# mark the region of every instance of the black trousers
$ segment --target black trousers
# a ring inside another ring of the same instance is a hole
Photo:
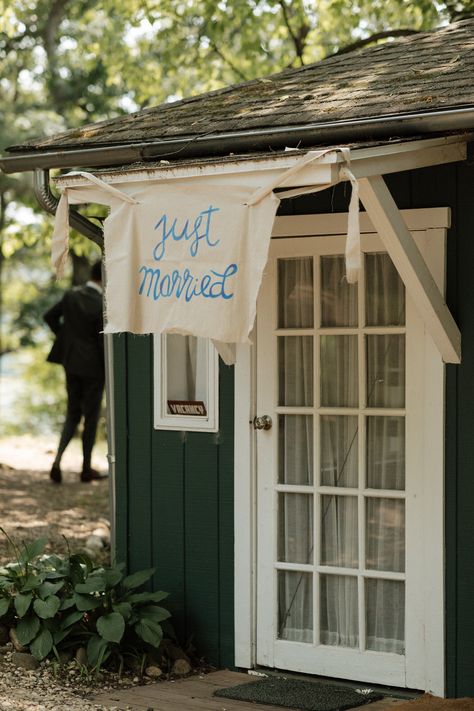
[[[60,439],[56,460],[58,464],[67,446],[74,435],[82,417],[84,417],[84,423],[82,436],[83,456],[83,470],[90,470],[92,451],[95,441],[104,387],[104,375],[85,376],[73,374],[66,371],[67,411]]]

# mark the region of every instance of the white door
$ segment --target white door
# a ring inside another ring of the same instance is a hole
[[[422,657],[431,633],[423,612],[427,573],[424,546],[425,487],[420,460],[423,456],[425,377],[425,335],[423,325],[377,235],[363,236],[364,260],[359,282],[349,286],[344,276],[343,236],[274,239],[258,305],[257,328],[257,415],[270,415],[273,427],[257,431],[257,663],[264,666],[368,682],[426,688]]]

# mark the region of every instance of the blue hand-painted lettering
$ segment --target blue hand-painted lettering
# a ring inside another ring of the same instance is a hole
[[[206,209],[201,211],[195,219],[191,228],[189,217],[182,226],[178,226],[178,218],[174,218],[169,226],[170,219],[167,214],[163,214],[156,224],[154,229],[159,231],[160,237],[153,250],[153,257],[156,261],[160,261],[165,256],[166,248],[166,244],[169,239],[177,242],[183,240],[190,242],[189,252],[192,257],[196,257],[200,243],[203,239],[209,247],[214,247],[220,242],[220,238],[212,241],[211,236],[211,222],[213,214],[221,209],[211,205]]]
[[[230,289],[229,282],[238,270],[238,266],[234,263],[227,266],[222,273],[212,269],[201,277],[195,277],[187,267],[181,271],[177,269],[173,270],[170,274],[162,273],[162,269],[143,266],[139,269],[142,279],[139,289],[139,295],[148,297],[156,301],[162,298],[174,298],[179,299],[183,298],[188,303],[195,298],[200,297],[207,299],[217,299],[221,298],[227,300],[233,298],[234,294]]]

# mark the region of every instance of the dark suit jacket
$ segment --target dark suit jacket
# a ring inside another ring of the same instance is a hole
[[[104,370],[104,358],[103,337],[101,333],[103,329],[103,313],[102,296],[96,289],[85,285],[71,290],[65,293],[62,299],[44,314],[44,319],[56,336],[56,340],[48,357],[51,362],[61,362],[68,373],[82,376],[99,377],[103,376]]]

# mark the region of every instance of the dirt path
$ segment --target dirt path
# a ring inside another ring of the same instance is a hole
[[[80,442],[71,442],[71,451],[67,451],[63,461],[63,485],[53,485],[48,478],[54,451],[54,442],[26,437],[0,439],[0,524],[15,541],[29,541],[40,536],[47,537],[49,550],[58,553],[66,552],[67,546],[64,537],[68,540],[70,548],[74,550],[84,547],[87,540],[97,526],[109,519],[108,480],[83,484],[78,480],[81,466]],[[104,473],[108,468],[103,447],[96,450],[93,465]],[[5,536],[0,534],[0,563],[11,559]]]

